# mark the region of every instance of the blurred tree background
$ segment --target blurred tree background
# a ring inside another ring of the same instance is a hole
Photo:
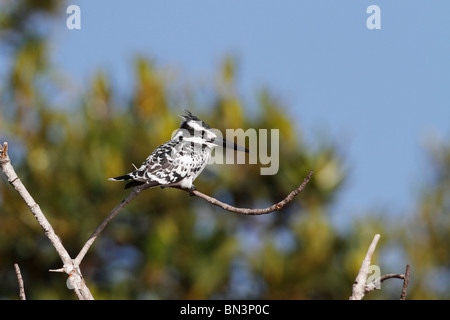
[[[380,266],[382,273],[403,273],[406,263],[412,267],[408,298],[450,299],[450,145],[442,141],[428,148],[430,170],[417,178],[424,184],[417,194],[416,212],[409,213],[373,212],[370,208],[355,221],[347,221],[347,230],[341,231],[331,222],[332,208],[349,170],[338,144],[330,136],[310,146],[302,138],[301,126],[289,117],[289,108],[268,89],[258,92],[258,104],[250,109],[239,95],[236,85],[237,65],[233,59],[225,57],[217,72],[217,81],[207,87],[208,99],[201,99],[196,86],[180,86],[148,57],[139,56],[134,61],[135,80],[134,87],[125,100],[119,97],[108,74],[100,70],[94,71],[85,92],[69,106],[59,104],[54,97],[69,90],[65,76],[52,64],[47,34],[52,22],[62,15],[64,2],[55,0],[37,1],[18,0],[1,2],[0,7],[0,141],[9,141],[12,163],[23,182],[40,206],[71,255],[75,256],[92,232],[103,219],[127,194],[122,184],[110,182],[106,179],[131,171],[133,163],[139,165],[155,147],[168,140],[180,121],[177,116],[186,107],[213,126],[223,131],[227,128],[280,129],[280,171],[274,176],[260,176],[260,165],[210,165],[195,183],[198,189],[225,202],[242,207],[262,207],[277,202],[300,184],[310,169],[315,172],[305,191],[282,211],[264,216],[241,216],[230,213],[178,190],[150,189],[129,204],[102,233],[80,266],[95,299],[206,299],[210,298],[255,299],[347,299],[365,253],[375,233],[382,235],[372,263]],[[33,299],[74,299],[75,295],[65,287],[66,275],[49,273],[48,269],[61,267],[61,261],[24,203],[2,175],[0,186],[0,298],[17,299],[17,284],[13,264],[19,263],[24,278],[27,297]],[[382,284],[382,289],[368,295],[368,299],[398,299],[402,281],[393,279]],[[403,266],[394,271],[388,265]]]

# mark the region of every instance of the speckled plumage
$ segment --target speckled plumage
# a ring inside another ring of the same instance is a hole
[[[152,187],[159,186],[164,187],[177,186],[188,189],[194,189],[193,182],[204,169],[211,155],[213,147],[218,145],[230,147],[228,142],[217,137],[208,124],[205,123],[188,111],[186,111],[186,115],[181,116],[182,120],[180,128],[172,139],[156,148],[148,157],[139,168],[134,171],[122,176],[111,178],[112,181],[118,181],[133,180],[124,187],[128,188],[136,186],[146,183]],[[249,151],[244,148],[231,144],[235,150]]]

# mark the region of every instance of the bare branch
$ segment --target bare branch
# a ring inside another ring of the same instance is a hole
[[[310,180],[313,173],[312,169],[307,175],[301,185],[290,193],[286,198],[281,201],[266,208],[260,209],[242,208],[238,208],[222,202],[214,198],[204,194],[200,191],[196,190],[191,191],[187,189],[177,188],[189,192],[193,195],[195,195],[211,203],[228,211],[243,215],[258,215],[267,214],[282,209],[286,205],[293,200],[295,196],[299,194],[306,186]]]
[[[365,294],[366,294],[380,287],[380,284],[386,280],[389,279],[393,278],[404,279],[404,275],[402,274],[386,274],[373,281],[365,286]]]
[[[197,190],[189,190],[175,187],[175,188],[192,193],[192,194],[204,199],[209,202],[222,208],[229,211],[245,215],[258,215],[270,213],[279,210],[294,199],[294,197],[304,189],[309,181],[314,171],[311,170],[300,186],[289,194],[285,199],[267,208],[259,209],[237,208],[222,202],[214,198],[204,194]],[[98,236],[103,230],[123,208],[139,195],[144,190],[150,188],[150,185],[143,184],[134,188],[128,196],[119,203],[108,215],[92,234],[79,253],[74,260],[75,265],[80,265],[87,252]]]
[[[353,285],[352,292],[352,296],[348,299],[353,300],[360,300],[364,297],[366,288],[366,284],[367,278],[372,256],[376,248],[380,235],[376,234],[374,237],[372,242],[369,248],[363,261],[358,274]]]
[[[387,274],[380,277],[380,282],[382,282],[388,279],[394,278],[403,279],[404,279],[404,275],[402,274]]]
[[[45,234],[49,239],[59,255],[64,264],[72,264],[72,260],[56,234],[48,221],[38,205],[22,183],[11,164],[8,154],[4,152],[7,151],[7,144],[6,141],[3,145],[3,148],[0,159],[0,167],[5,175],[9,183],[11,184],[24,200],[27,205],[34,216],[43,229]]]
[[[76,265],[69,273],[66,269],[66,271],[69,275],[69,276],[66,282],[66,286],[70,289],[74,290],[79,300],[93,300],[93,298],[87,286],[81,273],[81,272],[80,268]]]
[[[378,242],[380,235],[376,234],[368,250],[365,258],[362,263],[361,267],[352,288],[352,296],[348,299],[353,300],[361,300],[365,294],[370,292],[378,288],[380,288],[380,284],[387,279],[396,278],[404,280],[403,287],[401,295],[401,300],[405,300],[409,279],[410,268],[407,264],[405,274],[387,274],[382,276],[368,284],[366,284],[371,260],[374,251]]]
[[[91,294],[83,279],[79,267],[84,257],[98,236],[120,211],[144,190],[151,187],[145,184],[134,188],[130,194],[117,205],[94,231],[80,251],[76,258],[72,260],[62,244],[59,238],[37,204],[20,181],[11,164],[7,152],[7,143],[5,142],[2,149],[0,149],[0,164],[2,169],[8,180],[23,198],[43,229],[45,234],[50,240],[63,261],[63,268],[50,270],[53,272],[64,272],[68,274],[67,286],[75,291],[77,295],[80,299],[93,299]],[[301,185],[290,193],[285,199],[269,207],[261,209],[238,208],[224,203],[197,190],[188,190],[182,189],[228,211],[244,215],[256,215],[267,214],[281,209],[290,202],[305,188],[311,178],[313,171],[311,170],[306,177]]]
[[[26,300],[26,297],[24,288],[24,284],[19,266],[16,262],[14,265],[19,287],[19,296],[21,300]]]
[[[60,239],[38,205],[25,187],[19,178],[11,164],[10,159],[7,152],[8,146],[7,142],[4,142],[2,148],[0,148],[0,167],[9,182],[15,189],[23,199],[38,222],[44,231],[45,234],[52,244],[63,262],[63,267],[65,272],[70,275],[75,271],[81,277],[79,269],[73,262],[70,256],[64,247]],[[82,287],[79,288],[83,295],[83,299],[93,299],[91,294],[85,283],[81,283]]]
[[[5,158],[7,157],[8,143],[6,142],[4,142],[2,148],[1,146],[0,154],[0,158]]]
[[[406,298],[408,285],[409,285],[410,271],[410,265],[406,265],[406,268],[404,277],[404,281],[402,290],[400,299],[403,300],[407,299]]]
[[[124,207],[140,194],[142,190],[146,189],[144,184],[143,186],[138,186],[133,189],[131,193],[116,206],[96,229],[89,238],[85,244],[82,248],[77,256],[74,260],[75,265],[80,265],[84,257],[91,246],[98,236],[103,230],[114,218]]]

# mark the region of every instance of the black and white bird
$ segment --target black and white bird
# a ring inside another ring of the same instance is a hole
[[[134,180],[125,185],[125,189],[145,184],[147,184],[151,187],[180,187],[184,189],[188,189],[192,192],[195,188],[193,182],[204,169],[210,158],[213,148],[219,146],[245,152],[250,150],[221,138],[212,130],[210,126],[188,111],[186,109],[186,114],[181,116],[182,120],[180,128],[175,134],[172,139],[156,148],[148,157],[139,168],[134,171],[124,175],[108,179],[112,181],[119,181]]]

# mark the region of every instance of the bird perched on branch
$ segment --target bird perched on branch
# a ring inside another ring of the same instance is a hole
[[[211,155],[213,148],[219,146],[249,153],[249,150],[232,142],[225,140],[218,136],[211,127],[190,112],[186,110],[185,115],[181,115],[182,120],[180,128],[173,137],[173,138],[155,149],[148,157],[139,168],[134,171],[124,175],[108,179],[112,181],[121,181],[134,180],[125,185],[125,189],[145,184],[147,184],[151,187],[179,187],[190,190],[191,194],[195,187],[192,183],[204,169]]]

